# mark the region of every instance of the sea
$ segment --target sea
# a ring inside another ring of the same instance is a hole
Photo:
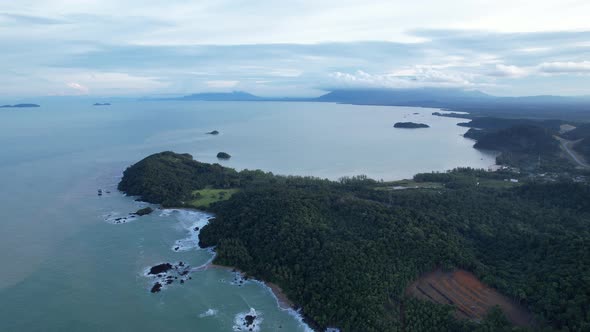
[[[150,215],[133,218],[128,214],[148,205],[117,191],[117,185],[125,168],[153,153],[168,151],[191,154],[197,160],[239,169],[260,169],[278,174],[312,176],[331,179],[362,174],[378,180],[410,179],[417,172],[443,171],[461,166],[488,168],[495,163],[495,153],[474,150],[474,142],[461,136],[467,129],[456,125],[461,119],[432,116],[437,109],[300,102],[222,102],[121,100],[109,106],[93,106],[88,100],[48,98],[39,108],[0,109],[0,331],[250,331],[311,331],[296,310],[282,309],[270,289],[262,283],[243,279],[229,269],[203,269],[213,256],[212,250],[198,248],[198,232],[212,216],[200,211],[157,209]],[[168,262],[176,268],[160,277],[148,274],[150,267]],[[426,129],[395,129],[394,122],[421,122],[431,126]],[[244,326],[244,316],[257,316],[254,325]],[[216,154],[222,151],[232,155],[230,160],[217,160]],[[163,282],[161,292],[150,292],[155,282]],[[215,129],[220,135],[207,135]]]

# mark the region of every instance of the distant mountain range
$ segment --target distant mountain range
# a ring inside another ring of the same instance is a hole
[[[364,105],[406,106],[440,108],[456,111],[468,112],[474,115],[508,117],[560,118],[569,120],[590,121],[590,97],[586,96],[575,97],[553,96],[500,97],[494,96],[475,90],[432,88],[419,88],[415,89],[349,89],[335,90],[316,98],[271,98],[257,96],[246,92],[236,91],[229,93],[200,93],[164,100],[211,101],[292,101],[329,102]]]

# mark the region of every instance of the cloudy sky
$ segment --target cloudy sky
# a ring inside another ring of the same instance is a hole
[[[16,1],[0,0],[0,96],[93,95],[128,95],[135,96],[215,91],[243,90],[266,96],[314,96],[328,89],[358,87],[400,88],[417,87],[456,87],[479,90],[498,95],[534,95],[539,94],[590,95],[590,0],[365,0],[361,1],[339,0],[232,0],[20,0]]]

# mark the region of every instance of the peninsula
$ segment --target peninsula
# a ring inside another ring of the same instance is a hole
[[[199,207],[216,214],[198,235],[201,247],[216,247],[215,264],[235,267],[252,277],[276,284],[301,311],[313,328],[339,327],[345,330],[382,331],[415,330],[490,331],[511,330],[511,324],[527,328],[580,330],[590,322],[584,313],[590,311],[590,299],[579,296],[580,290],[589,288],[590,262],[586,245],[590,240],[590,227],[587,222],[590,217],[590,186],[569,181],[541,182],[504,170],[493,172],[465,168],[443,173],[424,173],[404,182],[409,190],[393,190],[402,183],[376,181],[361,175],[335,181],[306,177],[278,176],[258,170],[237,171],[217,164],[196,162],[190,155],[162,152],[145,158],[127,169],[119,185],[120,190],[148,202],[170,207]],[[472,281],[455,288],[447,279]],[[476,293],[479,300],[473,301],[463,294]],[[557,279],[567,279],[569,283],[556,283]],[[521,181],[504,181],[513,177]]]

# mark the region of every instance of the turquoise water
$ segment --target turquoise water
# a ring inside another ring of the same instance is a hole
[[[225,270],[209,270],[190,273],[191,279],[182,284],[177,281],[156,295],[149,292],[154,280],[143,275],[146,268],[162,262],[184,262],[195,268],[211,259],[211,252],[189,246],[174,252],[175,242],[189,237],[192,224],[206,220],[206,215],[181,211],[159,211],[124,224],[112,224],[113,216],[124,216],[146,205],[116,192],[116,185],[125,167],[149,154],[166,150],[191,153],[198,161],[215,162],[217,152],[224,151],[232,154],[232,159],[221,164],[237,168],[262,169],[281,174],[311,175],[335,179],[347,175],[363,174],[388,180],[406,178],[420,171],[443,170],[458,166],[489,167],[495,156],[472,149],[473,142],[460,136],[466,129],[456,126],[457,120],[431,116],[433,109],[341,105],[317,103],[161,102],[121,102],[109,107],[94,107],[85,102],[59,103],[46,102],[40,109],[9,109],[0,111],[0,207],[3,215],[0,221],[0,331],[162,331],[233,331],[236,317],[254,308],[261,318],[260,331],[305,331],[305,327],[292,312],[281,310],[270,291],[258,283],[248,282],[242,286],[232,284],[234,274]],[[393,124],[399,121],[426,122],[432,128],[421,130],[393,129]],[[98,188],[112,192],[99,197],[95,194]],[[218,137],[203,134],[212,130],[220,130]]]

